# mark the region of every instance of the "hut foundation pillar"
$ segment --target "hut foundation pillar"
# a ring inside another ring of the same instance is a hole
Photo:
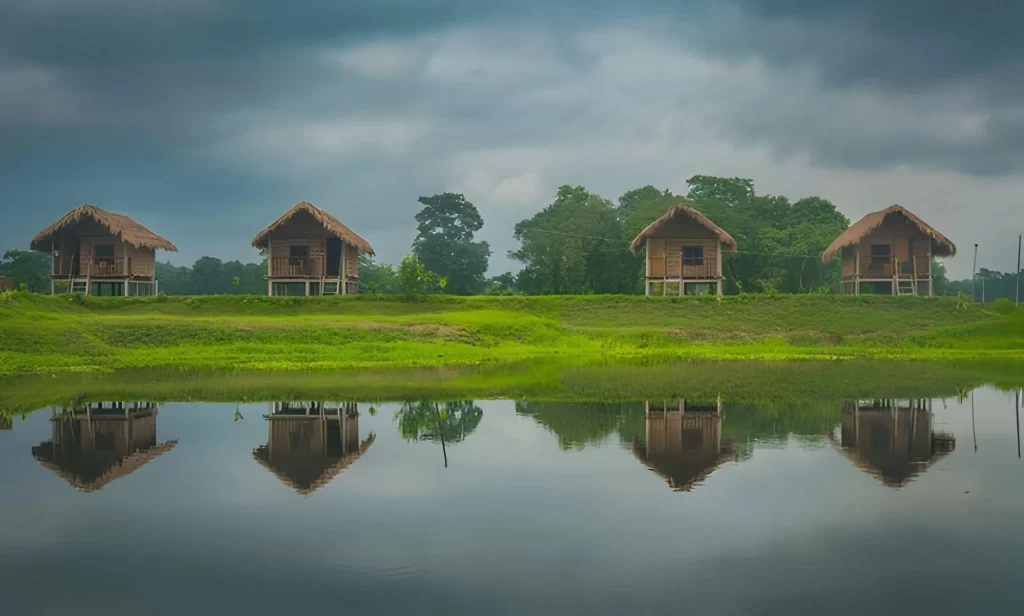
[[[305,280],[305,296],[309,296],[310,294],[310,285],[309,280]]]

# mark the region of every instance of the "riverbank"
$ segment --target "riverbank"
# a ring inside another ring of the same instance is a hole
[[[246,296],[103,298],[7,293],[0,300],[0,374],[51,373],[156,368],[259,370],[318,370],[480,365],[529,361],[554,361],[581,364],[612,360],[660,359],[757,359],[1024,360],[1024,311],[962,304],[949,298],[800,296],[674,297],[431,297],[417,301],[372,296],[281,298]]]
[[[102,401],[197,402],[254,402],[300,400],[368,401],[518,399],[581,402],[617,402],[686,399],[760,402],[769,405],[785,406],[796,401],[818,400],[954,398],[983,385],[1009,391],[1024,385],[1024,361],[912,362],[855,361],[831,361],[761,362],[754,361],[631,362],[576,366],[548,361],[466,367],[385,369],[355,369],[340,371],[264,371],[149,369],[103,372],[23,375],[0,377],[0,415],[14,415],[50,406],[67,407]]]

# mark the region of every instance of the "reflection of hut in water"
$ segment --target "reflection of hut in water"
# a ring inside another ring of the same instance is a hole
[[[713,471],[726,462],[733,460],[734,450],[732,443],[722,439],[722,415],[720,402],[704,404],[694,401],[645,402],[645,421],[646,425],[644,442],[640,443],[634,438],[633,453],[644,465],[664,478],[675,491],[689,491],[703,482]]]
[[[78,490],[88,492],[99,490],[112,481],[130,474],[175,446],[177,441],[158,442],[156,432],[157,405],[151,403],[101,402],[68,409],[53,409],[51,440],[32,448],[32,454],[39,462],[56,473]]]
[[[270,413],[265,416],[269,425],[268,443],[253,450],[254,458],[284,482],[301,494],[309,494],[329,482],[363,454],[376,438],[371,432],[363,441],[359,441],[358,411],[355,403],[309,402],[276,402],[270,404]]]
[[[955,437],[951,434],[933,431],[930,400],[873,400],[844,403],[842,412],[839,450],[860,468],[894,488],[902,487],[929,468],[935,462],[955,449]]]
[[[4,415],[0,415],[0,430],[13,430],[13,418],[9,416]]]

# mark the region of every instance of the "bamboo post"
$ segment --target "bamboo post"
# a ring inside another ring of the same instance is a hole
[[[344,241],[342,241],[341,250],[341,268],[339,284],[340,287],[339,292],[343,295],[347,295],[348,291],[347,286],[348,279],[347,272],[347,258]]]
[[[1018,248],[1017,271],[1015,305],[1019,307],[1020,287],[1021,261],[1022,240],[1024,240],[1024,235],[1019,235]]]
[[[860,292],[860,278],[861,258],[860,243],[856,244],[855,260],[854,293],[859,296]]]
[[[974,244],[974,257],[972,269],[972,303],[976,302],[976,292],[975,290],[976,280],[977,260],[978,244]]]

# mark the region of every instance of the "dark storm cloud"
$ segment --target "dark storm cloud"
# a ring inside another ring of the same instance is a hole
[[[747,40],[764,46],[745,46],[746,51],[763,53],[769,60],[780,62],[811,62],[820,65],[827,81],[844,85],[854,82],[875,83],[902,90],[914,86],[928,87],[940,82],[965,78],[971,81],[990,81],[994,87],[1020,74],[1024,52],[1024,39],[1019,34],[1020,24],[1024,23],[1024,3],[1002,0],[961,1],[955,0],[866,0],[823,2],[816,0],[738,0],[737,5],[755,26]],[[770,36],[760,37],[754,30],[767,24],[794,26],[782,31],[795,36],[786,39]],[[744,46],[732,36],[718,47],[724,50]]]
[[[811,0],[739,0],[729,3],[641,0],[631,3],[600,1],[550,3],[532,0],[516,4],[470,0],[388,0],[360,3],[323,0],[285,3],[268,1],[111,0],[82,4],[61,0],[6,0],[0,9],[0,65],[44,73],[54,86],[39,95],[66,99],[59,122],[39,109],[9,103],[0,115],[8,139],[16,143],[38,142],[37,130],[89,129],[106,133],[116,124],[131,142],[150,139],[168,147],[186,146],[215,136],[221,115],[258,104],[287,105],[295,114],[314,113],[319,95],[343,90],[347,106],[376,108],[402,99],[358,100],[374,95],[338,78],[325,81],[321,51],[379,39],[396,40],[468,25],[515,26],[567,33],[590,24],[627,25],[640,21],[690,24],[682,29],[687,43],[722,57],[763,59],[770,66],[809,66],[832,88],[864,87],[886,92],[933,91],[956,86],[972,91],[977,112],[988,115],[982,133],[960,145],[895,132],[881,144],[858,146],[856,130],[850,130],[851,148],[836,148],[834,129],[823,144],[797,130],[777,134],[743,110],[733,132],[738,140],[747,134],[783,151],[806,149],[832,164],[870,167],[898,162],[926,164],[971,172],[1007,172],[1020,162],[1022,143],[1006,137],[1024,131],[1017,105],[1024,86],[1024,37],[1017,36],[1014,25],[1024,23],[1024,4],[989,0],[972,3],[927,0],[831,2]],[[475,109],[467,104],[462,113],[471,115]]]
[[[253,258],[218,246],[215,228],[228,228],[242,209],[258,225],[301,198],[354,204],[342,217],[369,236],[402,237],[394,251],[407,249],[408,216],[418,194],[470,185],[504,185],[506,206],[535,183],[547,191],[553,181],[589,182],[619,172],[613,191],[650,181],[646,140],[699,150],[713,138],[737,148],[765,148],[778,158],[807,156],[813,165],[838,170],[914,168],[1011,177],[1024,165],[1024,40],[1013,29],[1024,20],[1024,2],[746,0],[677,2],[666,0],[483,1],[479,0],[274,1],[252,0],[0,0],[0,177],[6,201],[21,212],[0,235],[2,246],[15,245],[79,201],[93,200],[117,210],[146,209],[168,235],[186,230],[204,241],[201,250],[231,258]],[[359,56],[340,61],[341,54],[380,43],[400,48],[376,70]],[[692,85],[686,63],[698,56],[724,73]],[[174,229],[171,213],[208,215],[204,229]],[[726,71],[752,61],[762,74],[732,83]],[[687,119],[708,134],[693,142],[693,129],[665,130]],[[602,40],[603,32],[633,32],[634,40]],[[491,149],[491,167],[470,164]],[[549,163],[550,178],[531,159]],[[756,178],[758,168],[734,170]],[[247,246],[235,236],[224,245]],[[239,238],[251,230],[233,224]]]

